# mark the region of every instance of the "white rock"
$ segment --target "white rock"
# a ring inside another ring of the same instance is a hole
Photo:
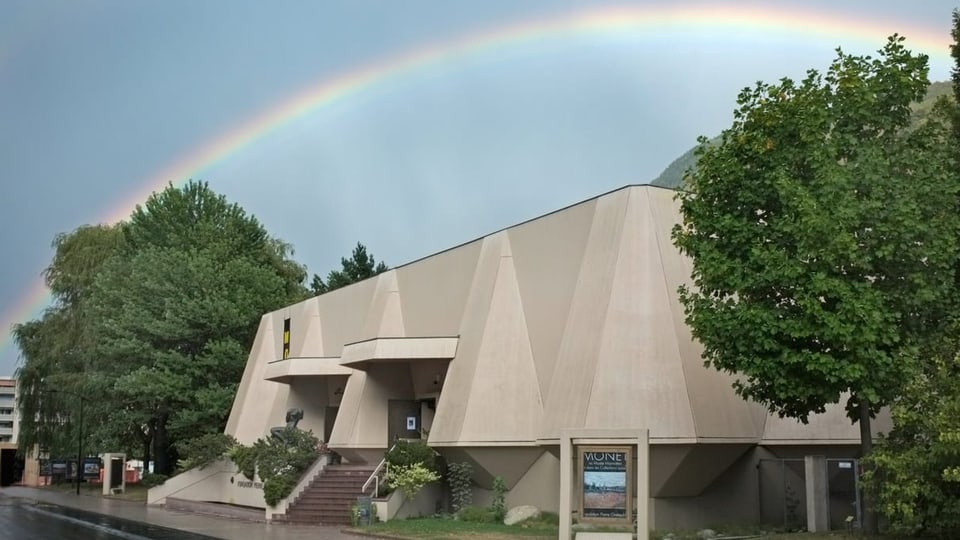
[[[711,529],[704,529],[697,532],[697,537],[704,540],[708,540],[717,537],[717,533]]]
[[[508,525],[512,525],[531,519],[539,518],[541,515],[540,509],[531,505],[524,505],[512,508],[508,511],[504,519],[504,524]]]

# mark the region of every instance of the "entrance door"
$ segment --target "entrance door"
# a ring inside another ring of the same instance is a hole
[[[420,439],[421,420],[420,407],[419,401],[413,400],[388,400],[388,446],[391,446],[396,439]]]
[[[829,524],[831,530],[843,530],[860,524],[860,506],[857,477],[858,460],[846,459],[839,460],[827,459],[827,467],[829,502]]]

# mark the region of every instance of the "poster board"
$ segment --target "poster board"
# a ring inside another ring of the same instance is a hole
[[[582,522],[628,524],[632,523],[633,497],[633,448],[629,446],[579,446],[578,451],[578,468],[580,483],[580,495],[579,515]]]

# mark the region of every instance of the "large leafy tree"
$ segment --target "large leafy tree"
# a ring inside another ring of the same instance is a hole
[[[85,396],[89,416],[103,420],[87,424],[91,446],[134,452],[155,460],[155,471],[167,474],[173,469],[176,443],[222,429],[261,314],[307,297],[304,268],[292,260],[289,246],[271,237],[257,220],[201,182],[191,182],[181,188],[170,187],[153,195],[134,211],[130,219],[111,229],[109,251],[73,248],[85,229],[63,237],[46,277],[59,301],[56,309],[40,320],[20,326],[21,346],[25,359],[22,375],[48,386],[53,377],[68,384],[71,392]],[[53,402],[49,416],[63,424],[64,409]],[[61,326],[78,329],[50,341],[41,338],[57,333]],[[71,363],[65,366],[57,353],[69,350]]]
[[[45,282],[52,294],[53,302],[40,319],[15,325],[14,337],[20,349],[23,362],[17,372],[18,384],[18,407],[21,412],[19,444],[22,453],[28,453],[37,443],[53,455],[66,456],[75,453],[79,424],[79,408],[81,396],[87,396],[83,374],[93,356],[91,352],[96,338],[90,332],[89,302],[94,282],[104,263],[119,253],[122,245],[122,236],[118,227],[102,226],[83,226],[72,232],[57,235],[52,246],[55,252],[52,262],[44,272]]]
[[[314,273],[311,284],[311,288],[314,294],[322,294],[371,277],[388,270],[388,266],[382,262],[377,263],[372,254],[368,254],[365,246],[358,242],[357,246],[353,250],[350,258],[341,258],[341,270],[333,270],[328,273],[326,282],[318,275]]]
[[[289,259],[289,247],[270,237],[260,222],[201,183],[191,182],[179,189],[171,187],[150,197],[123,226],[125,251],[104,266],[94,285],[93,322],[98,339],[95,383],[114,396],[113,408],[124,411],[125,420],[143,426],[152,443],[156,471],[168,475],[176,462],[174,449],[176,442],[222,430],[261,314],[305,298],[304,269]],[[103,438],[118,437],[134,428],[120,423],[114,427],[103,425],[100,431]]]
[[[901,37],[892,36],[876,58],[846,55],[841,50],[825,75],[812,69],[800,83],[786,78],[775,84],[760,83],[740,93],[732,127],[724,131],[718,144],[701,146],[697,170],[688,177],[687,191],[679,193],[683,221],[674,231],[675,244],[693,260],[693,287],[681,289],[681,298],[692,333],[703,345],[705,361],[714,368],[736,374],[737,393],[767,405],[772,412],[804,420],[843,398],[850,417],[859,421],[864,454],[871,449],[870,416],[903,392],[903,383],[915,366],[920,342],[940,328],[950,308],[958,241],[957,182],[954,173],[947,112],[940,106],[916,129],[908,129],[911,103],[922,98],[928,85],[926,57],[908,52]],[[867,519],[865,528],[875,529],[875,521]]]
[[[909,380],[909,386],[891,406],[894,428],[888,436],[881,439],[870,458],[873,471],[868,477],[870,488],[876,495],[879,508],[893,527],[905,532],[953,537],[960,528],[960,338],[960,297],[955,293],[951,324],[942,336],[935,336],[924,350],[924,361]],[[960,103],[960,9],[953,13],[953,45],[951,51],[956,64],[953,73],[953,89],[955,104]],[[956,180],[960,184],[960,106],[954,105],[953,109],[953,134],[951,146],[955,152],[954,171]]]

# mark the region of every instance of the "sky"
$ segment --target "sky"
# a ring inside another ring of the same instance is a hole
[[[13,374],[20,357],[7,332],[13,324],[38,317],[48,302],[40,274],[51,259],[53,237],[85,224],[114,222],[126,217],[152,190],[198,178],[257,217],[271,234],[295,246],[295,259],[324,276],[359,242],[392,267],[628,184],[647,183],[702,135],[714,136],[730,124],[738,90],[759,80],[802,77],[808,68],[826,68],[838,46],[851,53],[872,54],[894,32],[907,36],[907,46],[931,55],[931,80],[948,79],[950,14],[960,1],[818,0],[612,2],[561,0],[458,2],[175,0],[157,2],[110,0],[1,0],[0,13],[0,376]]]

